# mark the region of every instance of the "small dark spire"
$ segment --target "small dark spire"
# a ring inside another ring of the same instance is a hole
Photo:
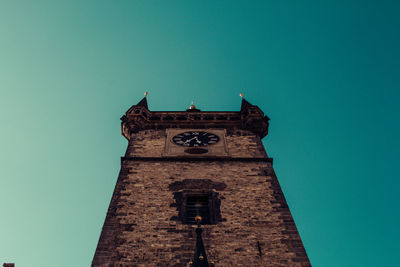
[[[201,216],[196,216],[196,220],[197,224],[196,233],[197,237],[196,238],[196,244],[193,262],[191,262],[191,266],[196,267],[209,267],[209,265],[206,254],[202,238],[201,220],[202,220]]]
[[[242,111],[248,108],[249,107],[253,106],[252,104],[247,101],[246,101],[244,97],[242,97],[241,110]]]
[[[146,95],[136,106],[142,106],[146,108],[147,110],[148,108],[147,99]]]

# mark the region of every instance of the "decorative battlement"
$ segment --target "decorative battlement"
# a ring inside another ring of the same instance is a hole
[[[153,129],[180,128],[195,128],[199,129],[208,128],[224,128],[228,131],[233,131],[238,129],[251,131],[263,138],[268,134],[268,125],[269,118],[256,106],[251,104],[243,98],[242,103],[241,110],[237,112],[225,112],[201,111],[195,108],[191,108],[185,111],[149,111],[147,103],[147,99],[145,96],[138,104],[131,107],[121,119],[121,125],[122,135],[129,140],[131,134],[142,130]]]

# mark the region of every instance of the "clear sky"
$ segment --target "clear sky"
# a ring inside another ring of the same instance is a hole
[[[400,1],[351,1],[347,0],[315,1],[131,1],[125,0],[93,1],[31,1],[3,0],[0,4],[0,262],[15,262],[17,267],[53,267],[90,266],[127,142],[120,134],[120,118],[129,107],[141,100],[144,91],[149,91],[149,106],[151,110],[185,110],[193,99],[201,110],[240,110],[239,92],[243,92],[247,100],[259,106],[270,118],[270,134],[263,140],[269,156],[274,158],[274,167],[313,266],[397,266],[400,234],[398,152],[399,148],[400,30]]]

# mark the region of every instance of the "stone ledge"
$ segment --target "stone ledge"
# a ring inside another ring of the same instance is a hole
[[[273,163],[273,158],[267,158],[263,157],[258,158],[242,157],[234,157],[236,158],[230,157],[191,157],[186,156],[184,157],[121,157],[121,163],[124,161],[177,161],[181,162],[200,161],[218,161],[227,162],[236,161],[251,162],[266,162]]]

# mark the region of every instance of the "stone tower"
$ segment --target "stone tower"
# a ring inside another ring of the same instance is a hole
[[[149,111],[146,96],[138,104],[131,107],[122,118],[122,135],[128,139],[128,146],[125,156],[121,158],[121,168],[94,257],[91,266],[189,266],[197,250],[196,243],[196,216],[201,215],[202,239],[209,266],[228,266],[311,266],[308,258],[272,166],[272,159],[268,157],[261,140],[268,132],[269,118],[256,106],[243,99],[240,112],[203,112],[192,105],[189,110],[173,112],[167,111]]]

